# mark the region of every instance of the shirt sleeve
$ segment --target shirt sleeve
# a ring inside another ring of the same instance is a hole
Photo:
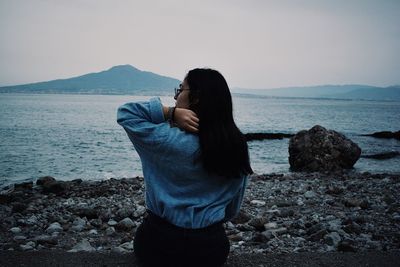
[[[146,102],[135,102],[127,103],[119,107],[117,113],[117,123],[124,128],[133,144],[136,146],[144,148],[149,148],[164,141],[167,135],[167,129],[168,125],[166,125],[161,102],[159,98],[153,98]]]
[[[239,191],[235,196],[231,202],[226,206],[225,211],[225,221],[228,221],[232,219],[236,216],[237,216],[240,210],[244,195],[247,183],[247,178],[246,176],[243,180],[243,182],[241,187]]]

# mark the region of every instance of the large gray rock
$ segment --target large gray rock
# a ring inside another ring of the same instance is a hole
[[[307,131],[305,130],[298,132],[295,136],[290,139],[289,146],[289,162],[292,170],[297,171],[331,171],[352,168],[359,158],[361,154],[361,150],[358,145],[353,142],[342,134],[332,130],[328,130],[323,127],[316,125]]]
[[[70,186],[71,182],[59,181],[58,181],[54,178],[50,176],[46,176],[44,177],[40,177],[36,182],[36,184],[42,186],[42,189],[43,193],[52,193],[59,194],[64,192],[70,188]]]
[[[33,187],[33,182],[26,182],[22,183],[16,184],[14,186],[14,190],[17,191],[31,191]]]
[[[56,179],[50,176],[43,176],[45,177],[40,177],[36,182],[37,185],[43,185],[48,183],[55,182],[56,180]]]
[[[59,194],[64,192],[70,188],[70,184],[64,181],[54,181],[52,182],[44,183],[42,186],[44,194],[45,193],[52,193]]]

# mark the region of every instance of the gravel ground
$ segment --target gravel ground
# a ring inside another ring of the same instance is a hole
[[[253,266],[262,267],[267,266],[271,267],[290,266],[306,267],[327,266],[333,266],[337,267],[346,266],[351,267],[360,266],[395,267],[399,266],[400,256],[400,252],[375,252],[347,253],[329,252],[325,253],[309,252],[301,253],[269,254],[234,254],[229,257],[225,266],[240,267],[249,267]],[[95,267],[128,266],[133,267],[138,266],[133,253],[122,254],[116,253],[82,252],[78,252],[73,254],[63,251],[29,251],[25,252],[13,251],[0,251],[0,266],[5,267],[17,267],[21,266],[40,267],[55,267],[59,266],[82,267]]]
[[[231,255],[228,262],[230,266],[275,266],[287,263],[292,266],[342,266],[375,264],[381,261],[390,265],[399,256],[400,248],[400,174],[377,174],[350,172],[337,172],[335,173],[302,173],[255,175],[250,178],[240,214],[233,221],[225,223],[225,227],[231,243]],[[80,258],[84,261],[104,262],[105,266],[118,266],[119,259],[124,259],[120,266],[131,263],[135,230],[145,215],[143,178],[115,179],[104,181],[82,181],[78,179],[70,182],[57,181],[48,177],[38,180],[39,185],[31,183],[17,184],[3,189],[0,193],[0,237],[1,267],[6,259],[26,265],[28,258],[19,255],[33,255],[32,265],[19,266],[36,266],[34,261],[43,258],[44,262],[60,261],[60,266],[68,266],[69,262]],[[66,252],[76,252],[77,258]]]

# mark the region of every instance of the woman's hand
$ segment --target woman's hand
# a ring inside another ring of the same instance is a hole
[[[199,124],[199,120],[196,114],[192,111],[188,109],[180,108],[175,108],[175,111],[173,120],[177,125],[180,129],[190,132],[198,132]]]

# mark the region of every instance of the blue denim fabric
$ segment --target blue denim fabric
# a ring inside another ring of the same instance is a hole
[[[147,207],[151,212],[177,226],[185,228],[202,228],[220,221],[227,221],[234,217],[239,211],[247,181],[247,175],[236,179],[228,179],[206,172],[197,158],[200,149],[198,135],[183,131],[176,127],[172,127],[164,118],[162,110],[162,105],[159,98],[153,98],[147,102],[127,103],[118,108],[117,121],[125,130],[141,159],[146,191],[145,196]]]

